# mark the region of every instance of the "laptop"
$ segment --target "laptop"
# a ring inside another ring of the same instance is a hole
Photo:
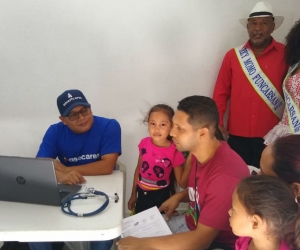
[[[82,187],[78,185],[68,185],[58,184],[56,178],[53,160],[40,158],[33,158],[10,156],[0,156],[0,200],[5,201],[40,204],[45,205],[60,206],[62,202],[79,191]],[[64,197],[60,197],[62,193]]]

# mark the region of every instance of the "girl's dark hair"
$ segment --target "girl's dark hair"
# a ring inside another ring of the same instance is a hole
[[[285,240],[288,245],[293,249],[300,249],[299,210],[298,203],[296,203],[293,191],[287,183],[275,177],[262,175],[258,175],[254,176],[251,176],[241,181],[236,189],[239,199],[244,206],[248,214],[252,215],[256,214],[265,220],[267,224],[269,233],[271,236],[276,237],[280,240]]]
[[[156,112],[164,112],[168,117],[171,123],[172,123],[172,119],[174,115],[174,109],[169,106],[165,104],[157,104],[150,109],[147,114],[143,121],[145,124],[148,123],[151,113]],[[178,187],[178,184],[177,184],[174,172],[174,170],[173,169],[170,175],[170,182],[169,186],[170,192],[171,195],[175,194]],[[169,140],[172,140],[172,137],[170,135],[166,138]]]
[[[294,182],[300,183],[300,151],[299,153],[300,145],[300,135],[287,135],[289,136],[280,137],[271,145],[272,149],[272,154],[274,158],[272,169],[277,176],[288,183],[291,184]]]
[[[286,41],[285,51],[286,55],[286,60],[287,64],[292,65],[298,63],[300,60],[300,20],[298,20],[291,29],[285,39]]]
[[[168,117],[171,123],[172,123],[172,119],[174,115],[174,109],[169,106],[165,104],[158,104],[154,106],[148,111],[148,112],[146,116],[143,121],[145,124],[148,123],[150,115],[152,115],[150,114],[154,112],[158,112],[160,111],[165,113]]]

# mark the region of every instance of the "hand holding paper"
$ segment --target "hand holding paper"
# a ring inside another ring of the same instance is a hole
[[[156,206],[137,214],[123,219],[123,224],[122,237],[132,236],[140,238],[147,237],[151,237],[167,235],[172,234],[172,233],[163,217],[160,213]]]

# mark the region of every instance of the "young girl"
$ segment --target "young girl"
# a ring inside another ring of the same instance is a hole
[[[282,137],[291,134],[300,134],[299,122],[300,118],[300,111],[299,113],[300,105],[300,20],[298,20],[291,29],[288,34],[286,38],[285,54],[286,64],[291,65],[283,83],[283,92],[285,100],[285,107],[283,115],[281,121],[264,137],[266,146],[272,143],[279,137]]]
[[[182,166],[185,161],[183,154],[177,150],[170,137],[169,134],[172,127],[172,119],[174,112],[172,108],[164,104],[159,104],[152,107],[143,121],[148,124],[148,130],[150,137],[143,138],[138,146],[139,150],[139,154],[138,163],[135,172],[131,196],[128,202],[128,209],[137,213],[138,213],[154,206],[160,207],[160,205],[172,195],[175,191],[174,183],[177,183],[171,178],[175,176],[176,180],[180,187],[185,188],[187,187],[188,171],[184,171]],[[174,174],[171,173],[174,169]]]
[[[299,234],[300,224],[298,216],[298,202],[293,192],[289,186],[280,179],[270,176],[258,175],[249,177],[241,181],[235,190],[232,197],[232,207],[229,211],[230,218],[229,220],[234,234],[241,237],[236,242],[236,250],[286,250],[290,249],[295,250],[300,249],[300,239]]]

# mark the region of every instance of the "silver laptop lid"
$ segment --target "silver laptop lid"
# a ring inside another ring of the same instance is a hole
[[[0,156],[0,200],[17,202],[32,203],[47,205],[54,205],[58,206],[61,204],[59,192],[54,168],[53,161],[49,159],[32,158],[8,156]]]

